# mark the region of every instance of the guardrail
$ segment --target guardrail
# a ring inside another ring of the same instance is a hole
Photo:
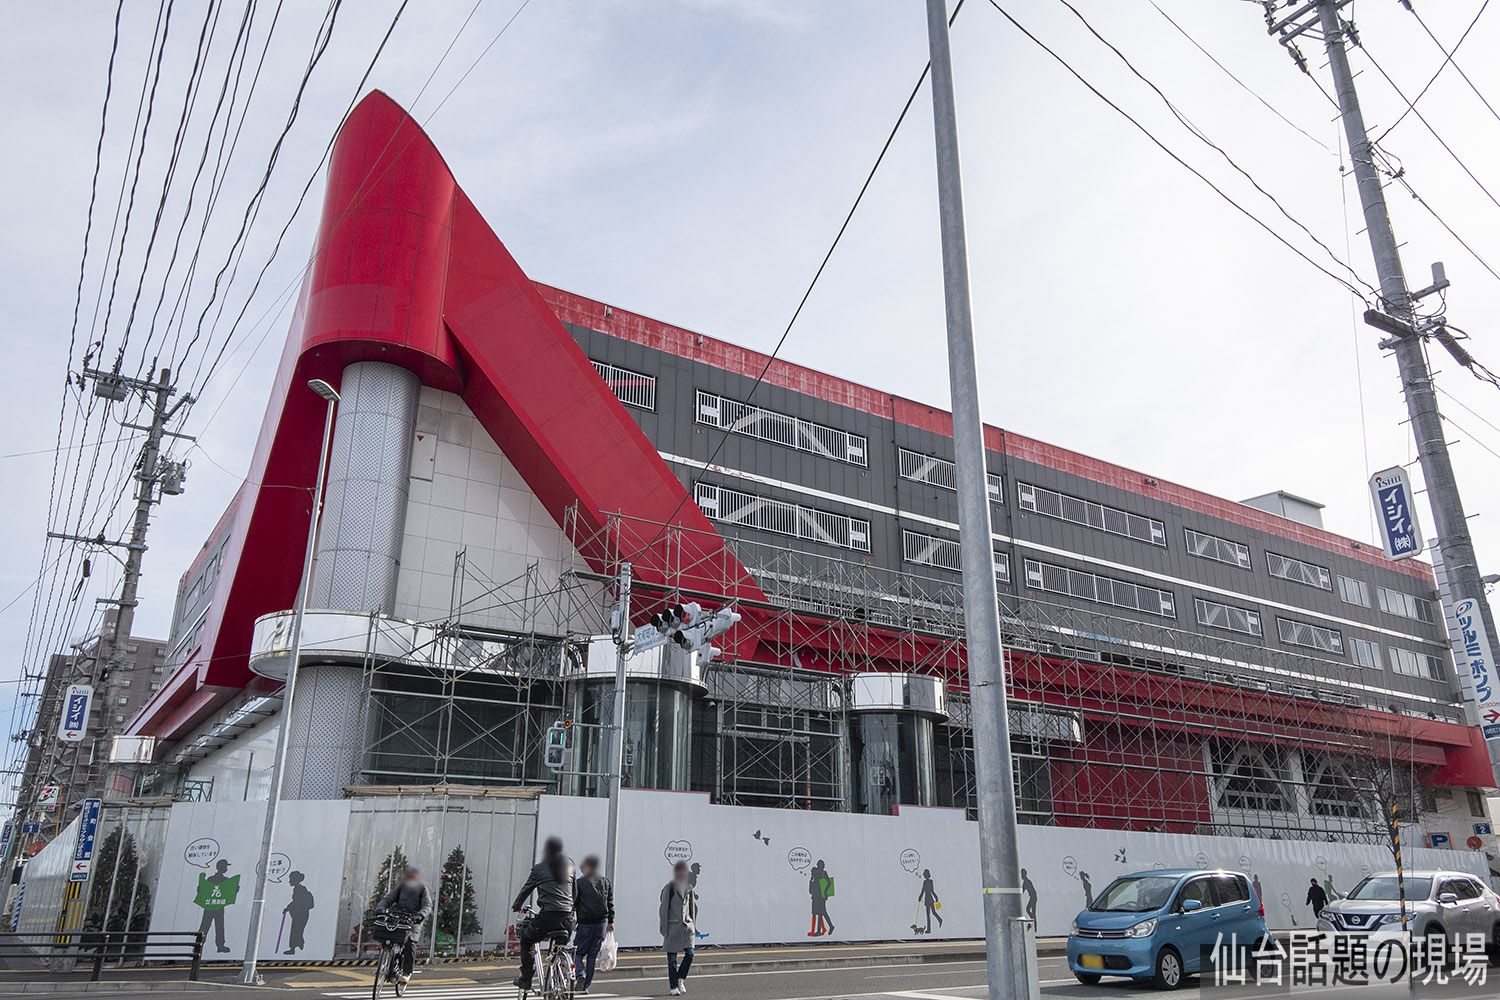
[[[0,957],[27,957],[46,960],[69,959],[92,962],[90,982],[99,982],[106,961],[141,964],[148,962],[189,962],[189,981],[199,980],[204,941],[203,932],[175,931],[117,931],[105,932],[84,930],[58,933],[0,933]]]

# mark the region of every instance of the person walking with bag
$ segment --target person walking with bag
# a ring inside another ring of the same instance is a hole
[[[673,868],[673,879],[666,884],[661,892],[659,913],[660,929],[667,958],[668,976],[671,996],[686,994],[686,979],[691,966],[694,952],[694,934],[696,930],[697,904],[696,895],[688,881],[688,865],[679,861]],[[683,956],[680,966],[678,959],[679,952]]]
[[[586,994],[594,978],[598,956],[607,934],[612,933],[615,915],[611,881],[599,872],[599,857],[591,855],[584,858],[577,882],[576,914],[578,923],[575,933],[575,963],[579,978],[578,993]]]

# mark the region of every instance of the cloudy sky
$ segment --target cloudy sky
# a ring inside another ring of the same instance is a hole
[[[165,636],[177,582],[245,473],[290,313],[281,310],[311,247],[322,180],[316,167],[400,1],[345,2],[277,158],[237,269],[187,347],[289,113],[324,14],[323,3],[284,3],[220,189],[179,324],[170,317],[199,233],[215,160],[210,155],[175,265],[167,267],[243,7],[220,10],[156,243],[142,268],[209,0],[175,0],[158,78],[152,53],[159,5],[125,0],[77,326],[73,321],[117,5],[102,0],[12,7],[0,46],[7,156],[0,158],[0,315],[9,368],[0,463],[7,498],[0,528],[0,681],[87,631],[98,598],[115,592],[119,572],[99,554],[82,588],[77,549],[42,545],[46,530],[119,534],[127,511],[116,503],[135,451],[130,437],[101,406],[75,427],[80,398],[70,393],[54,479],[66,374],[100,338],[108,362],[124,340],[127,370],[173,361],[200,396],[182,426],[199,440],[173,449],[191,462],[188,491],[157,509],[136,632]],[[369,79],[422,120],[466,190],[531,277],[734,342],[769,351],[779,337],[927,59],[922,3],[905,0],[531,0],[502,35],[520,0],[424,0],[407,8]],[[991,423],[1235,499],[1279,488],[1324,501],[1329,528],[1372,540],[1368,472],[1414,459],[1393,359],[1379,351],[1352,295],[1218,197],[1003,18],[987,0],[966,0],[953,36],[984,413]],[[1074,0],[1081,12],[1207,136],[1328,247],[1322,248],[1185,125],[1058,0],[1004,0],[1011,13],[1165,144],[1310,257],[1337,271],[1329,252],[1375,282],[1353,188],[1341,179],[1334,109],[1265,31],[1260,5],[1242,0],[1116,0]],[[937,405],[947,402],[930,101],[925,87],[782,353],[787,359]],[[1402,176],[1477,254],[1500,266],[1500,174],[1500,119],[1450,65],[1416,106],[1477,183],[1414,114],[1381,141]],[[1500,571],[1500,392],[1436,357],[1453,452],[1485,571]],[[1431,260],[1447,262],[1450,319],[1473,334],[1472,352],[1500,370],[1500,283],[1402,187],[1387,191],[1413,286],[1426,285]],[[1352,8],[1368,52],[1409,97],[1422,91],[1444,56],[1397,0],[1362,0]],[[1500,11],[1479,18],[1455,60],[1484,97],[1500,102]],[[1406,106],[1365,53],[1353,54],[1368,120],[1379,135]],[[1450,47],[1474,19],[1482,0],[1417,4],[1430,29]],[[260,2],[234,117],[237,123],[274,8]],[[132,127],[154,79],[151,125],[137,176]],[[1317,42],[1304,43],[1314,80],[1330,86]],[[253,297],[250,290],[289,218],[287,236]],[[302,188],[316,176],[305,206],[291,217]]]

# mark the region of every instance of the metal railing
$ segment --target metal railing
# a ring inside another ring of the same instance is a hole
[[[122,965],[128,963],[189,962],[188,979],[194,982],[199,979],[204,940],[204,933],[192,931],[115,931],[105,932],[84,930],[58,933],[16,933],[0,932],[0,958],[31,958],[39,961],[66,960],[92,963],[90,981],[99,982],[107,960]]]

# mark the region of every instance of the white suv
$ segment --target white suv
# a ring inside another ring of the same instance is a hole
[[[1500,945],[1500,896],[1475,876],[1462,871],[1410,871],[1405,874],[1406,911],[1409,929],[1416,936],[1443,936],[1454,942],[1462,935],[1482,933],[1493,954]],[[1401,931],[1400,896],[1396,872],[1387,872],[1366,877],[1344,898],[1329,903],[1319,915],[1319,930],[1357,933],[1392,933]]]

